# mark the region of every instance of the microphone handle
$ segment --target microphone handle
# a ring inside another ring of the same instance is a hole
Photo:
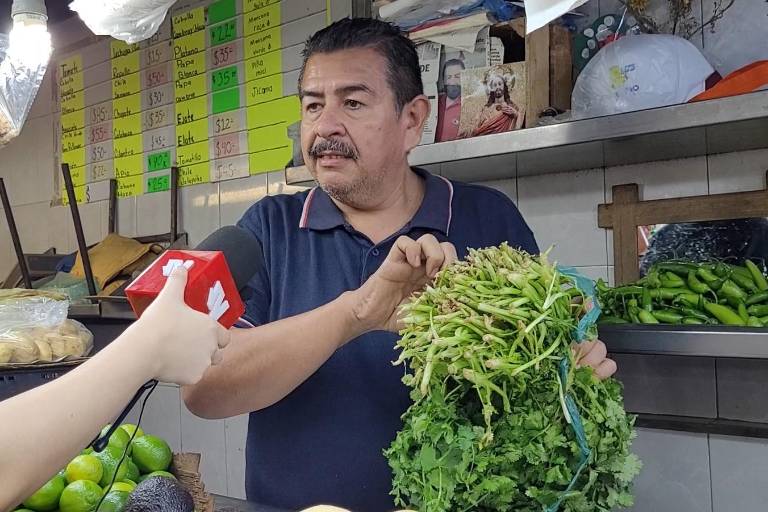
[[[112,424],[107,432],[103,435],[98,435],[91,444],[91,446],[95,452],[102,452],[107,446],[111,436],[125,419],[126,417],[138,401],[147,390],[152,390],[157,385],[158,381],[153,379],[147,382],[139,389],[131,400]]]

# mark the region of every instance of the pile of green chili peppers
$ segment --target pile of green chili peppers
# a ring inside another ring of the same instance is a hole
[[[748,259],[743,266],[719,262],[696,263],[681,261],[662,262],[653,266],[645,276],[635,283],[611,289],[602,280],[597,283],[598,296],[604,312],[598,323],[607,324],[638,323],[643,324],[687,324],[743,326],[762,328],[768,327],[768,279],[762,269]]]

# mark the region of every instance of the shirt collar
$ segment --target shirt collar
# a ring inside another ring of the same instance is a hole
[[[450,181],[440,176],[436,176],[420,168],[411,168],[414,172],[425,180],[425,194],[421,205],[409,224],[412,227],[424,228],[439,231],[447,236],[450,229],[452,214],[453,186]],[[308,194],[305,201],[299,225],[300,229],[328,230],[343,226],[345,222],[343,214],[329,196],[320,187],[315,187]]]

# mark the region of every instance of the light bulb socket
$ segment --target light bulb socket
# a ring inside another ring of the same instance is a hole
[[[23,18],[41,18],[45,21],[47,21],[47,11],[44,0],[14,0],[11,9],[11,15],[12,19]]]

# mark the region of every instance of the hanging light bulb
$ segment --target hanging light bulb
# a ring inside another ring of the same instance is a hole
[[[47,27],[47,11],[43,0],[13,0],[11,11],[13,26],[9,36],[9,42],[8,55],[15,64],[31,69],[46,65],[51,55],[51,39]]]

